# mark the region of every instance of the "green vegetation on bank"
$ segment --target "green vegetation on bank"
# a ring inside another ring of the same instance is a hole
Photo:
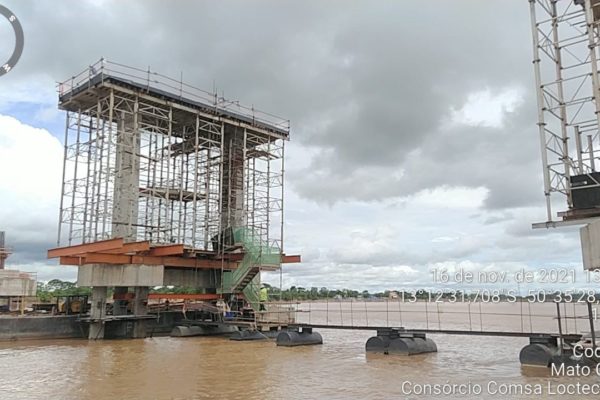
[[[542,291],[531,293],[524,293],[520,295],[514,291],[508,292],[501,289],[488,289],[471,291],[433,289],[435,290],[417,289],[390,290],[373,292],[366,290],[361,291],[348,289],[330,289],[326,287],[314,287],[308,288],[293,286],[287,289],[281,290],[277,287],[265,283],[270,300],[296,301],[319,300],[329,299],[333,300],[346,299],[399,299],[403,301],[412,301],[421,300],[454,302],[459,301],[476,301],[491,302],[532,298],[535,302],[555,301],[559,299],[566,302],[577,301],[587,297],[587,293],[583,291],[572,293],[570,299],[566,293],[558,291]],[[38,281],[38,290],[37,294],[40,301],[49,302],[58,297],[77,295],[91,295],[91,290],[87,287],[77,287],[74,282],[54,279],[46,283]],[[170,287],[166,286],[151,288],[150,293],[198,294],[203,292],[197,288],[185,287]],[[592,292],[590,295],[596,300],[600,299],[600,294]],[[112,289],[107,295],[112,296]]]
[[[54,279],[47,282],[38,282],[37,287],[37,296],[40,301],[45,302],[49,302],[53,300],[53,298],[78,295],[91,295],[91,288],[87,287],[77,287],[75,282],[65,281]],[[150,293],[164,293],[187,294],[203,293],[199,290],[194,288],[184,287],[160,287],[151,289]],[[108,297],[112,296],[112,290],[109,290]]]
[[[306,288],[293,286],[282,291],[279,288],[266,284],[270,299],[275,299],[290,300],[313,300],[341,298],[386,298],[390,297],[391,291],[386,291],[371,293],[367,290],[361,291],[346,289],[338,290],[325,287],[316,287]],[[52,297],[56,297],[76,295],[90,295],[91,291],[89,287],[77,287],[75,282],[66,281],[62,281],[58,279],[54,279],[46,283],[42,282],[38,282],[38,298],[42,301],[50,301]],[[188,287],[165,287],[152,288],[150,293],[162,293],[191,294],[202,293],[200,290]],[[427,299],[428,292],[424,291],[417,294],[417,298]]]
[[[52,300],[52,298],[77,295],[91,295],[91,289],[87,287],[77,287],[74,282],[64,281],[58,279],[54,279],[46,283],[42,282],[37,282],[37,296],[40,301],[44,302],[48,302]]]
[[[312,300],[335,299],[348,299],[352,298],[357,299],[379,299],[396,298],[402,296],[403,291],[395,291],[389,290],[370,293],[367,289],[362,291],[347,289],[330,289],[326,287],[316,287],[306,288],[293,286],[288,289],[281,290],[278,288],[265,284],[269,291],[269,296],[273,299],[292,300]],[[425,300],[429,298],[429,292],[425,290],[418,290],[409,294],[414,294],[416,298]],[[405,295],[407,299],[409,295],[407,291]]]

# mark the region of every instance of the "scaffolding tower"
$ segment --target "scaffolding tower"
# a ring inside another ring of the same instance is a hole
[[[102,59],[71,79],[59,84],[59,107],[67,112],[64,142],[64,166],[58,240],[58,246],[93,242],[119,237],[131,242],[146,240],[154,245],[180,243],[190,252],[206,252],[223,250],[232,245],[233,229],[244,228],[250,230],[253,237],[268,246],[283,250],[283,210],[284,146],[289,137],[289,121],[224,98],[155,72],[129,67]]]
[[[92,339],[107,337],[145,337],[147,330],[149,289],[154,286],[176,286],[192,288],[210,301],[224,300],[229,304],[259,312],[260,271],[280,269],[282,263],[300,262],[300,256],[288,256],[283,253],[284,161],[285,142],[289,139],[289,121],[230,100],[152,71],[138,69],[102,59],[78,75],[59,84],[59,107],[66,112],[63,174],[57,248],[48,250],[48,258],[59,258],[61,264],[78,266],[78,285],[92,287],[88,337]],[[114,288],[112,311],[106,307],[110,286]]]
[[[600,0],[529,0],[533,38],[534,66],[537,94],[539,135],[543,167],[544,189],[547,213],[546,222],[534,224],[536,228],[583,223],[600,215],[600,159],[600,137],[599,133],[600,111],[600,87],[598,74],[599,42]],[[554,215],[553,208],[557,206],[556,200],[567,202],[567,209]]]

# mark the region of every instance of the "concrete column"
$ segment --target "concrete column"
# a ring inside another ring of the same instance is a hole
[[[225,125],[224,130],[223,171],[222,200],[223,211],[221,219],[221,224],[224,229],[228,227],[236,228],[243,225],[244,197],[244,176],[245,142],[245,129],[230,125]]]
[[[148,315],[147,307],[147,303],[149,291],[149,287],[135,287],[135,296],[133,308],[133,315]]]
[[[104,322],[103,320],[106,315],[107,286],[96,286],[92,287],[90,316],[91,320],[88,339],[104,339]]]
[[[176,286],[199,287],[210,289],[216,289],[221,287],[221,274],[215,274],[214,270],[179,269],[168,269],[164,271],[164,277],[161,285],[168,286]]]
[[[148,315],[147,303],[149,291],[149,287],[135,287],[135,297],[133,307],[133,313],[137,316],[144,315]],[[147,330],[146,324],[147,320],[135,320],[134,323],[133,338],[145,338]]]
[[[121,237],[128,241],[135,241],[137,234],[137,225],[138,211],[140,161],[139,157],[140,145],[139,124],[136,101],[133,115],[123,113],[118,121],[115,173],[112,219],[112,237]]]
[[[127,308],[128,300],[114,300],[113,305],[113,315],[126,315],[127,313]],[[120,286],[114,288],[114,294],[116,298],[120,295],[126,295],[128,292],[128,287],[120,287]]]

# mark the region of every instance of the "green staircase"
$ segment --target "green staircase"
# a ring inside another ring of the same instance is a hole
[[[259,237],[246,228],[239,228],[234,230],[234,243],[239,244],[243,247],[244,256],[237,269],[233,271],[224,272],[223,277],[223,293],[243,293],[246,300],[252,307],[255,311],[259,311],[260,272],[261,268],[275,269],[280,266],[281,258],[280,249],[262,243]]]

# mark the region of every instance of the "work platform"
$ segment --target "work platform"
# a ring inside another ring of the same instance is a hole
[[[192,112],[199,113],[208,120],[227,120],[228,123],[254,130],[258,133],[267,132],[265,140],[285,139],[289,137],[290,121],[254,109],[241,106],[239,102],[227,100],[216,95],[180,82],[175,82],[169,79],[163,80],[154,79],[160,75],[153,73],[149,73],[146,79],[138,74],[132,75],[127,72],[120,73],[111,67],[118,67],[116,63],[101,62],[96,74],[91,73],[97,68],[93,65],[87,77],[85,72],[72,80],[61,83],[59,87],[59,100],[62,109],[69,110],[85,109],[96,105],[96,98],[103,95],[108,96],[110,89],[128,90],[133,97],[138,93],[145,93],[151,101],[160,101],[180,107],[182,113]],[[180,87],[171,86],[174,84]]]

